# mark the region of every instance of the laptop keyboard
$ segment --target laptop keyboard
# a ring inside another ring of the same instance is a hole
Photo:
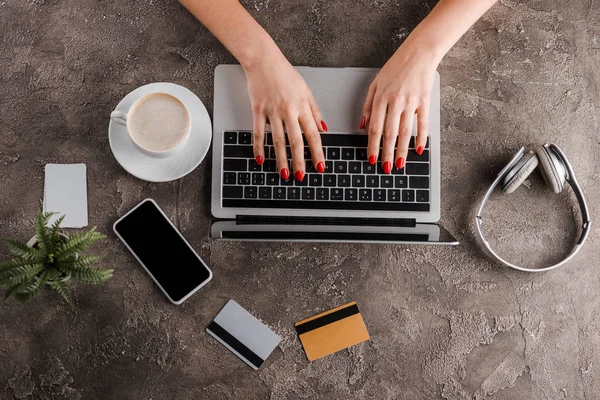
[[[407,159],[404,168],[399,170],[393,167],[391,174],[384,174],[381,168],[381,153],[375,166],[368,164],[367,149],[368,136],[364,134],[352,134],[320,133],[326,161],[324,174],[317,172],[312,163],[310,151],[305,141],[304,156],[306,161],[305,178],[301,183],[291,177],[288,181],[281,179],[277,170],[271,133],[266,134],[265,161],[261,167],[254,160],[251,131],[229,131],[224,132],[223,154],[222,207],[249,208],[337,209],[361,210],[410,211],[430,211],[430,160],[429,139],[422,155],[418,155],[414,148],[414,137],[411,137]],[[291,152],[288,144],[287,153],[291,172]]]

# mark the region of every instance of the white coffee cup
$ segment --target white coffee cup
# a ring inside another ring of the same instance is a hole
[[[178,152],[185,144],[190,136],[191,126],[190,114],[183,102],[175,96],[160,92],[153,92],[145,95],[136,100],[129,109],[127,113],[116,110],[111,113],[110,117],[115,123],[125,126],[128,134],[135,147],[146,155],[157,158],[167,158]]]

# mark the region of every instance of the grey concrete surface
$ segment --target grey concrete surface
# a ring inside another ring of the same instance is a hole
[[[30,238],[35,214],[41,207],[44,164],[86,162],[88,169],[90,223],[109,235],[107,241],[95,249],[106,256],[104,263],[115,268],[115,277],[100,287],[74,286],[75,310],[64,306],[57,295],[47,292],[25,307],[12,301],[0,303],[0,399],[39,399],[600,399],[600,323],[599,224],[594,225],[587,245],[570,265],[555,272],[535,275],[511,272],[488,261],[474,242],[473,207],[500,168],[521,145],[555,142],[569,155],[589,201],[593,221],[599,218],[600,4],[595,0],[502,1],[471,29],[443,61],[439,69],[442,82],[443,225],[462,241],[459,247],[310,244],[258,244],[215,242],[208,239],[210,168],[208,161],[182,180],[156,185],[132,178],[113,160],[107,139],[108,113],[126,93],[145,83],[168,80],[191,88],[212,110],[213,70],[217,64],[235,62],[229,53],[175,1],[0,0],[0,237]],[[434,5],[435,1],[245,0],[246,7],[269,31],[293,64],[319,66],[381,66],[414,27]],[[214,280],[180,307],[170,305],[111,232],[112,222],[146,196],[156,199],[214,270]],[[537,173],[512,196],[495,196],[489,213],[496,244],[510,260],[531,264],[553,261],[566,253],[577,228],[571,216],[577,205],[570,194],[551,195]],[[228,298],[233,298],[282,335],[283,341],[265,365],[255,373],[203,331]],[[372,340],[309,364],[292,327],[300,319],[352,300],[358,301]],[[8,255],[0,244],[0,261]]]

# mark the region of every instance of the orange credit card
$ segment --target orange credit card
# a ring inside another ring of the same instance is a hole
[[[344,305],[303,320],[295,324],[296,329],[309,361],[312,361],[365,341],[370,339],[361,314],[355,301]]]

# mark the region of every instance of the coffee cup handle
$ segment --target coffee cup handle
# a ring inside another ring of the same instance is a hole
[[[113,111],[110,116],[111,120],[123,126],[127,126],[127,114],[121,111]]]

